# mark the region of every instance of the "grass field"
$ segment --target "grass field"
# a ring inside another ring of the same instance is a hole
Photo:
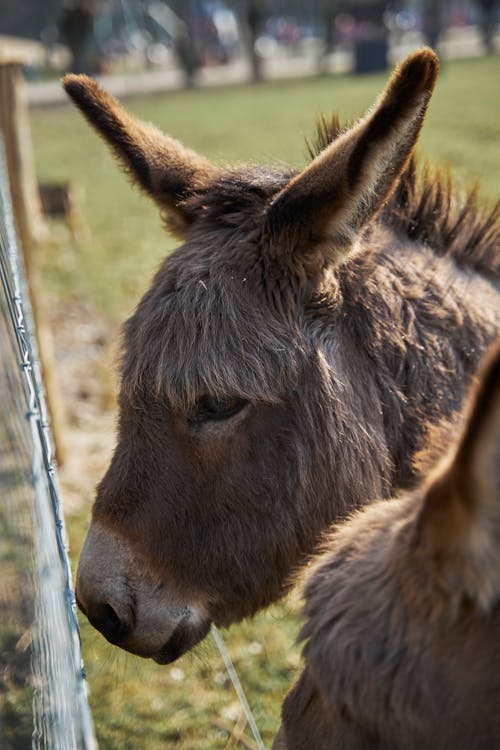
[[[73,251],[68,262],[55,244],[48,245],[39,257],[48,294],[69,301],[76,295],[86,295],[106,321],[112,339],[118,324],[132,309],[161,259],[174,245],[163,232],[157,212],[139,192],[130,187],[97,137],[72,109],[62,108],[32,112],[38,175],[43,180],[75,179],[84,187],[90,239]],[[161,667],[130,657],[107,645],[90,627],[83,623],[84,654],[89,678],[91,704],[101,749],[154,750],[169,747],[190,750],[253,746],[250,739],[238,741],[236,728],[242,724],[241,711],[211,639],[173,666]],[[347,119],[364,112],[384,85],[385,76],[354,77],[338,76],[234,88],[180,92],[129,101],[130,109],[216,161],[286,162],[298,166],[305,162],[304,136],[312,136],[315,116],[336,110]],[[498,89],[500,58],[453,61],[444,66],[422,136],[420,150],[424,156],[450,164],[458,179],[467,182],[480,177],[484,199],[495,199],[500,191],[500,151],[498,147],[500,108]],[[230,629],[226,639],[266,742],[269,746],[279,720],[280,704],[299,667],[301,658],[294,642],[297,631],[297,600],[276,606],[252,620]],[[68,519],[74,553],[79,552],[89,508]]]

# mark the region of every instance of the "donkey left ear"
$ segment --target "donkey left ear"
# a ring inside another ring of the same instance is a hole
[[[500,600],[500,340],[487,356],[479,375],[480,384],[470,401],[463,428],[458,443],[447,459],[448,465],[441,469],[428,488],[420,520],[420,532],[434,558],[440,562],[443,574],[452,580],[454,590],[460,588],[486,611]]]
[[[193,193],[199,185],[211,178],[216,172],[216,167],[204,158],[148,123],[143,122],[130,115],[120,103],[106,92],[91,78],[85,75],[68,74],[62,81],[65,90],[90,123],[109,145],[124,169],[132,178],[165,212],[172,230],[182,237],[190,220],[183,208],[183,201]]]
[[[327,248],[324,252],[328,261],[339,262],[348,254],[361,227],[372,217],[389,195],[408,161],[418,136],[435,83],[439,67],[438,58],[431,49],[424,48],[408,56],[394,73],[388,85],[373,109],[352,128],[337,138],[314,159],[306,169],[290,181],[274,200],[267,214],[267,228],[272,245],[287,247],[293,252],[307,251],[313,245],[328,239]],[[280,242],[284,235],[288,241]]]

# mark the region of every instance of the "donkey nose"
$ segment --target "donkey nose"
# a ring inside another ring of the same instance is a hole
[[[112,644],[117,645],[124,640],[129,630],[128,626],[120,618],[112,606],[109,603],[101,602],[87,606],[85,612],[91,624]]]

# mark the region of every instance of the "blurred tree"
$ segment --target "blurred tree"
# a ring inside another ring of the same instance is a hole
[[[500,4],[498,0],[476,0],[476,3],[479,7],[481,14],[481,19],[480,23],[485,50],[489,53],[494,53],[495,49],[494,42],[494,36],[498,14]]]
[[[99,65],[94,32],[94,19],[99,9],[94,0],[66,0],[63,4],[58,23],[61,41],[69,48],[72,56],[71,71],[77,73],[94,73],[99,71]]]
[[[252,78],[255,83],[262,79],[262,71],[261,58],[257,52],[256,43],[259,33],[263,27],[266,14],[265,9],[266,4],[264,0],[247,0],[244,7],[244,14],[247,30],[247,45],[250,57],[252,69]]]
[[[174,34],[174,48],[179,62],[184,71],[187,87],[194,85],[195,75],[202,63],[200,32],[200,19],[202,15],[202,4],[200,0],[164,0],[169,7],[174,11],[178,18]]]
[[[422,4],[422,31],[427,44],[432,48],[436,48],[438,39],[443,27],[443,0],[424,0]]]

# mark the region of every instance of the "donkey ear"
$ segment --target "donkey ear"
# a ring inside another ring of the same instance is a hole
[[[341,261],[354,244],[358,231],[375,213],[390,194],[398,177],[405,168],[417,139],[436,80],[439,66],[438,59],[432,50],[424,48],[408,56],[395,71],[385,90],[372,110],[354,126],[336,139],[315,158],[305,170],[291,180],[276,197],[268,211],[267,226],[271,242],[274,246],[285,234],[288,241],[279,243],[295,252],[315,242],[325,244],[324,255],[331,261]]]
[[[215,173],[216,169],[210,162],[163,133],[152,125],[134,118],[111,96],[97,85],[89,76],[69,74],[64,77],[62,82],[65,90],[89,122],[108,143],[121,164],[134,181],[165,210],[174,231],[182,235],[189,221],[182,207],[182,202],[202,183]]]
[[[451,574],[454,585],[458,585],[485,610],[489,609],[500,600],[500,340],[490,351],[479,374],[480,385],[471,398],[458,444],[448,458],[448,464],[431,483],[426,496],[421,521],[421,528],[435,555],[442,562],[444,574]]]

